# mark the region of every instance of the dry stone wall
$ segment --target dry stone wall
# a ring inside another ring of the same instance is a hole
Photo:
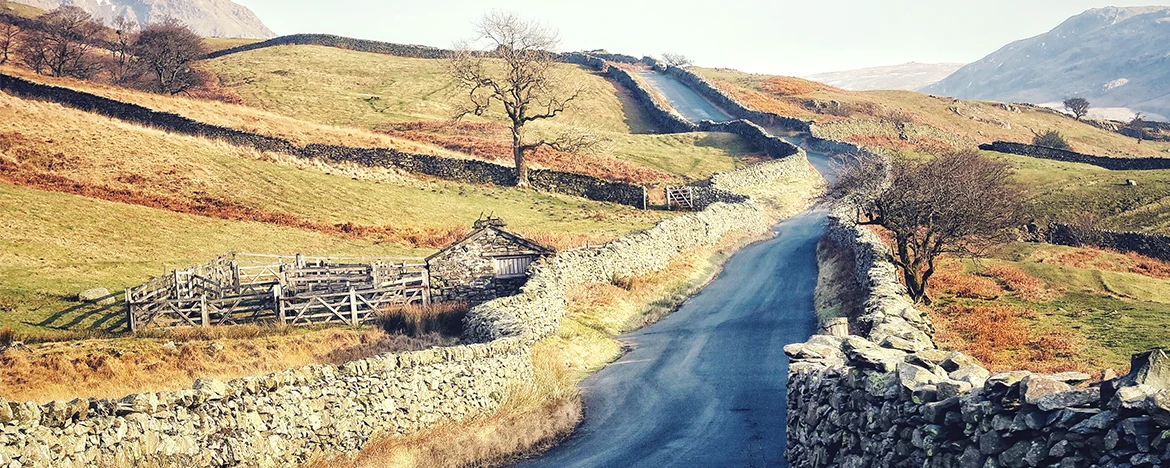
[[[444,422],[495,411],[513,383],[531,378],[532,367],[529,349],[521,340],[512,338],[489,343],[379,356],[340,365],[314,365],[258,377],[249,377],[223,382],[207,379],[198,380],[191,390],[136,394],[117,400],[91,399],[43,404],[0,401],[0,467],[87,467],[174,466],[193,467],[246,466],[275,467],[299,464],[324,451],[351,451],[360,449],[373,435],[411,433]]]
[[[0,467],[165,466],[246,466],[269,467],[296,465],[321,452],[359,450],[375,435],[412,433],[445,422],[494,412],[514,384],[532,380],[531,344],[555,332],[566,311],[565,293],[569,288],[662,270],[685,249],[714,244],[731,232],[766,230],[771,221],[755,200],[715,204],[700,212],[665,219],[654,227],[601,246],[565,252],[534,264],[532,276],[518,295],[489,301],[471,309],[465,322],[466,345],[406,353],[386,354],[341,365],[313,365],[263,376],[236,379],[226,382],[201,379],[189,390],[135,394],[117,400],[95,399],[38,403],[0,400]],[[769,182],[768,177],[813,176],[806,158],[797,156],[719,175],[712,185],[729,189]]]
[[[668,109],[655,100],[649,90],[645,89],[639,81],[628,71],[620,67],[613,66],[604,59],[589,54],[577,53],[566,53],[561,56],[562,61],[592,68],[618,83],[630,91],[632,97],[650,116],[660,130],[669,133],[681,133],[697,131],[698,126],[684,118],[672,109]]]
[[[1051,223],[1043,229],[1033,225],[1029,227],[1031,238],[1029,240],[1076,247],[1083,246],[1090,246],[1126,252],[1132,252],[1158,259],[1170,261],[1170,235],[1151,233],[1105,230],[1081,227],[1058,223]]]
[[[809,123],[802,120],[777,114],[759,111],[749,108],[730,95],[719,89],[701,77],[686,69],[673,66],[664,66],[665,73],[677,79],[682,82],[705,98],[731,113],[738,118],[752,121],[760,125],[782,127],[792,131],[803,132],[809,132]]]
[[[1072,373],[1044,375],[1021,371],[992,374],[967,355],[935,349],[930,321],[912,307],[897,279],[889,251],[877,236],[850,220],[848,210],[831,213],[825,234],[855,257],[855,276],[867,298],[852,327],[858,334],[845,337],[821,336],[784,348],[791,359],[787,395],[787,459],[792,466],[823,467],[1087,467],[1091,466],[1170,467],[1170,358],[1161,350],[1135,356],[1130,375],[1091,384],[1088,374]]]
[[[636,276],[664,269],[679,252],[696,247],[713,245],[730,233],[738,231],[762,232],[771,224],[762,205],[744,196],[742,201],[732,203],[716,202],[698,212],[666,219],[652,228],[600,246],[564,252],[534,265],[530,279],[519,295],[497,300],[472,308],[464,322],[465,340],[483,342],[506,336],[528,336],[532,339],[538,339],[555,331],[565,313],[566,292],[581,285],[610,282],[615,279]],[[805,157],[801,154],[781,160],[766,162],[763,168],[754,166],[713,176],[712,188],[730,193],[741,188],[787,177],[812,177],[813,173]]]
[[[369,166],[394,167],[410,172],[469,183],[488,183],[502,186],[515,185],[513,168],[479,160],[450,158],[427,154],[413,154],[387,148],[360,148],[332,145],[312,144],[302,147],[286,140],[204,123],[180,115],[155,111],[148,108],[66,88],[44,85],[16,77],[0,74],[0,90],[26,98],[46,100],[84,111],[93,112],[133,123],[198,137],[221,140],[232,144],[302,157],[351,162]],[[647,195],[645,188],[634,184],[606,180],[586,175],[539,169],[530,170],[530,184],[535,189],[646,209]]]
[[[406,57],[433,59],[447,58],[452,51],[428,46],[399,44],[377,41],[359,39],[323,34],[295,34],[278,37],[260,42],[238,46],[209,53],[202,59],[212,59],[237,53],[284,45],[316,45],[356,51]]]
[[[1089,155],[1071,151],[1026,144],[997,141],[990,144],[980,145],[980,149],[1004,153],[1068,162],[1089,164],[1112,170],[1157,170],[1170,169],[1170,158],[1151,157],[1137,158],[1118,158]]]

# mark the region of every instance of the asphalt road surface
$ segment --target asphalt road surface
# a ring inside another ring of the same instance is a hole
[[[696,123],[703,120],[711,120],[717,122],[724,122],[734,120],[731,116],[698,94],[693,90],[672,77],[656,71],[643,71],[638,74],[662,94],[679,113],[685,118]]]
[[[813,293],[817,279],[815,247],[822,233],[825,212],[813,210],[775,225],[776,238],[742,249],[728,260],[722,272],[710,285],[660,322],[619,338],[630,349],[623,357],[582,382],[586,419],[570,439],[541,456],[518,464],[524,467],[784,467],[787,359],[782,346],[807,340],[815,331],[817,323],[813,307]],[[823,174],[827,171],[826,157],[810,153],[810,159]]]

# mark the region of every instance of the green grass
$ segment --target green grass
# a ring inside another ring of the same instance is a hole
[[[89,288],[102,286],[116,293],[167,270],[202,263],[229,251],[293,253],[300,252],[310,255],[340,255],[413,257],[427,253],[395,245],[343,239],[329,235],[258,223],[224,221],[148,208],[0,184],[0,219],[6,233],[0,240],[0,326],[7,326],[20,333],[51,333],[61,330],[121,330],[124,320],[122,303],[103,309],[74,302],[75,294]]]
[[[283,46],[230,55],[206,62],[206,66],[215,72],[251,106],[295,118],[322,124],[375,130],[395,122],[448,120],[464,106],[464,96],[447,75],[443,61],[364,53],[319,46]],[[758,152],[738,137],[705,133],[690,135],[659,135],[645,134],[650,128],[647,117],[625,92],[600,76],[576,65],[562,64],[557,68],[565,77],[566,89],[583,88],[583,94],[565,113],[555,118],[531,124],[535,134],[553,135],[568,131],[585,131],[609,138],[612,142],[606,152],[615,157],[690,178],[704,178],[717,171],[733,168],[746,156]],[[503,111],[496,107],[481,118],[468,117],[472,121],[506,122]]]
[[[1053,219],[1065,222],[1074,222],[1073,216],[1079,213],[1090,213],[1100,218],[1099,227],[1114,229],[1165,233],[1170,232],[1170,170],[1134,171],[1112,171],[1086,164],[1069,163],[1000,153],[984,152],[984,154],[1010,163],[1016,170],[1016,179],[1028,193],[1030,210],[1037,219],[1044,221]],[[1131,187],[1125,183],[1128,178],[1139,184]]]
[[[1167,345],[1170,341],[1170,280],[1117,270],[1125,270],[1122,254],[1096,251],[1097,259],[1090,269],[1057,262],[1058,256],[1085,254],[1088,250],[1047,244],[1013,243],[994,249],[990,257],[981,260],[981,265],[1002,264],[1014,266],[1045,283],[1045,289],[1054,295],[1051,300],[1025,300],[1010,294],[993,302],[1016,305],[1036,312],[1027,321],[1036,330],[1069,332],[1082,338],[1077,362],[1103,368],[1126,369],[1131,355]],[[963,262],[966,271],[978,270],[973,263],[968,260]],[[963,302],[985,302],[989,301],[959,300]]]
[[[10,1],[0,1],[0,12],[8,13],[27,18],[36,18],[48,12],[45,10],[21,3]]]
[[[209,52],[217,51],[254,43],[261,42],[261,39],[241,38],[226,38],[208,37],[203,39],[203,43]]]

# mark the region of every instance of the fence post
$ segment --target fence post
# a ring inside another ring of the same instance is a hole
[[[206,297],[205,295],[201,295],[200,300],[201,322],[202,327],[206,327],[210,325],[209,313],[208,311]]]
[[[358,313],[357,300],[355,289],[350,285],[349,292],[349,297],[351,320],[351,324],[355,326],[359,325],[358,317]]]
[[[127,288],[125,292],[125,299],[126,305],[128,326],[131,333],[136,332],[136,326],[133,307],[132,302],[132,288]]]
[[[429,268],[423,270],[423,275],[422,273],[423,281],[423,296],[422,298],[424,306],[429,306],[431,301],[430,280],[430,275]]]
[[[282,299],[282,291],[281,286],[279,284],[272,286],[272,292],[274,304],[274,310],[281,324],[286,324],[287,322],[284,311],[284,305]]]

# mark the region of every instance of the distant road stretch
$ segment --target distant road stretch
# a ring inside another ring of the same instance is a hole
[[[707,100],[678,80],[657,71],[643,71],[638,74],[668,100],[673,108],[679,112],[684,118],[696,123],[703,120],[709,120],[717,122],[727,122],[735,119],[731,116]]]

